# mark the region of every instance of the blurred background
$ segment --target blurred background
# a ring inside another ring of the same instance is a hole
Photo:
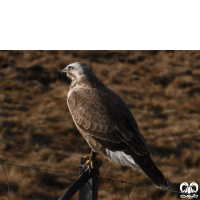
[[[79,159],[90,153],[90,148],[77,130],[67,107],[66,98],[70,82],[67,78],[61,76],[61,70],[70,63],[81,61],[90,66],[98,78],[111,89],[122,97],[130,108],[149,147],[153,159],[164,175],[169,183],[169,189],[180,191],[179,187],[182,182],[196,182],[200,185],[200,55],[200,51],[0,51],[0,161],[8,163],[44,168],[74,173],[78,173]],[[67,175],[4,165],[10,185],[10,200],[55,200],[68,188],[77,177],[76,175]],[[142,172],[136,172],[129,168],[114,164],[103,158],[103,164],[100,169],[102,177],[128,181],[140,184],[154,185]],[[180,199],[180,194],[173,193],[150,188],[128,185],[128,189],[131,199]],[[99,199],[115,200],[120,199],[124,200],[128,199],[125,184],[99,180]],[[0,200],[7,200],[7,184],[1,165],[0,168]],[[77,193],[73,199],[78,199]]]

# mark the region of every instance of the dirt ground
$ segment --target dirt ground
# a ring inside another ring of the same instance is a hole
[[[61,76],[61,70],[70,63],[80,61],[85,63],[92,68],[97,77],[126,101],[137,121],[141,131],[149,146],[153,159],[164,175],[169,183],[169,189],[180,191],[179,187],[182,182],[196,182],[200,185],[200,51],[0,51],[0,161],[8,163],[37,167],[74,173],[78,173],[78,166],[81,158],[90,153],[90,148],[77,130],[67,107],[66,98],[70,82],[67,78]],[[77,177],[76,175],[67,175],[4,165],[10,185],[10,200],[56,200],[68,188]],[[103,158],[103,164],[101,168],[101,177],[127,181],[139,184],[154,185],[142,172],[136,172],[129,168],[114,164]],[[180,199],[180,194],[150,188],[128,185],[131,200],[136,199],[144,200],[171,199]],[[125,184],[99,180],[99,199],[114,200],[128,200]],[[0,169],[0,200],[7,200],[7,183],[1,166]],[[73,199],[78,199],[77,193]]]

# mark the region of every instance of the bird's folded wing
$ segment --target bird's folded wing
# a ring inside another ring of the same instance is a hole
[[[83,88],[78,88],[73,91],[68,100],[68,104],[70,108],[73,118],[77,124],[87,132],[87,134],[93,137],[98,139],[98,141],[108,142],[113,144],[113,145],[117,143],[123,146],[126,144],[128,150],[132,149],[136,154],[142,155],[147,153],[148,149],[145,141],[139,130],[136,122],[131,112],[125,102],[115,93],[108,89],[104,92],[100,91],[96,89],[85,87],[81,87]]]

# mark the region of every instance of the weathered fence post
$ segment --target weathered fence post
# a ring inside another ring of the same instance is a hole
[[[100,173],[99,170],[99,164],[100,163],[96,162],[94,164],[94,169],[92,170],[92,174],[89,180],[79,191],[79,200],[97,200],[98,198],[98,182]],[[82,167],[85,163],[85,159],[83,158],[81,158],[81,162],[80,164]],[[82,175],[82,172],[83,174],[85,170],[81,170],[83,171],[80,171],[80,175]]]
[[[83,158],[81,158],[81,162],[79,166],[80,171],[80,175],[79,177],[70,187],[64,194],[60,196],[58,200],[70,200],[77,191],[79,190],[79,200],[97,200],[98,196],[98,184],[99,174],[100,176],[99,168],[101,164],[99,162],[95,162],[94,165],[94,169],[91,169],[91,166],[89,165],[84,169],[83,170],[83,166],[85,163],[85,159]]]

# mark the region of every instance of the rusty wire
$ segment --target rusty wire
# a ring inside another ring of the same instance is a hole
[[[11,164],[3,162],[0,161],[0,162],[2,165],[3,169],[6,179],[8,187],[8,200],[9,200],[9,185],[8,180],[4,167],[4,165],[6,165],[18,167],[22,167],[31,169],[47,171],[49,172],[60,173],[67,175],[80,175],[78,174],[72,173],[60,171],[48,169],[34,167],[28,166],[19,165],[15,164]],[[127,193],[129,200],[130,200],[129,194],[127,186],[127,184],[139,186],[151,188],[162,190],[170,192],[178,193],[182,194],[181,192],[173,190],[164,189],[148,185],[138,184],[130,182],[129,182],[122,180],[118,180],[107,178],[100,177],[100,180],[104,180],[116,182],[124,183],[126,188]]]

